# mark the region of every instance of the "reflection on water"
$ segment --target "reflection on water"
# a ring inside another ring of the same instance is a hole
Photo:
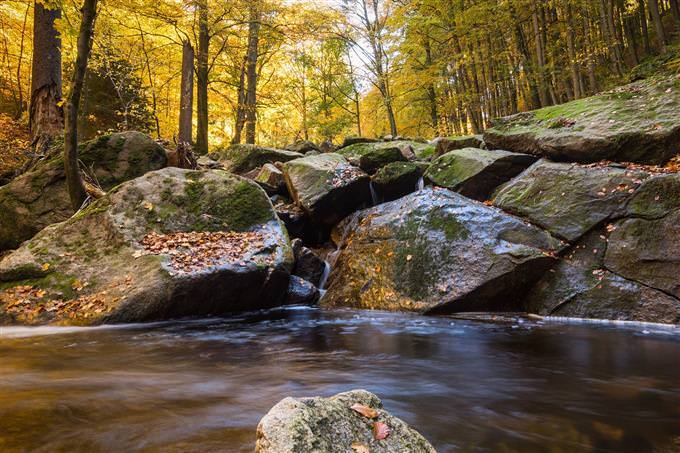
[[[376,312],[287,309],[235,318],[65,332],[4,329],[0,334],[0,451],[69,451],[252,451],[256,424],[269,408],[285,396],[329,395],[355,388],[365,388],[381,396],[387,409],[414,425],[441,451],[632,451],[673,451],[680,446],[680,334],[672,332],[520,322],[497,324]]]

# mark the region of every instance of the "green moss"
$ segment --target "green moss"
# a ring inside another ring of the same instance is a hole
[[[255,225],[267,222],[273,218],[272,214],[273,210],[267,196],[261,188],[252,183],[245,181],[241,181],[235,187],[233,191],[223,199],[218,201],[214,211],[218,215],[225,220],[225,222],[230,228],[238,231],[245,230]]]
[[[50,297],[58,297],[64,300],[73,299],[78,296],[72,285],[76,282],[77,278],[71,275],[64,274],[57,272],[51,272],[43,277],[24,278],[19,280],[0,282],[0,291],[19,286],[29,286],[42,289],[46,291]]]

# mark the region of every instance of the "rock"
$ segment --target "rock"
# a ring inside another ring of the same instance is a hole
[[[362,171],[351,166],[343,156],[333,153],[328,153],[293,160],[284,164],[284,175],[288,189],[296,204],[304,210],[312,220],[319,224],[332,225],[370,201],[369,177]]]
[[[476,148],[463,148],[446,153],[433,160],[431,165],[425,174],[425,178],[436,185],[456,191],[467,197],[481,201],[488,199],[495,189],[520,173],[536,161],[536,157],[524,154],[501,151],[489,151]]]
[[[308,140],[299,140],[292,144],[286,146],[285,149],[289,151],[297,152],[298,153],[305,154],[310,151],[315,151],[319,152],[320,150],[318,146],[312,142]]]
[[[494,205],[513,214],[518,215],[562,238],[573,242],[597,225],[606,220],[621,215],[625,212],[625,205],[647,174],[642,172],[610,167],[585,167],[574,164],[556,163],[540,160],[516,178],[500,188],[495,196]]]
[[[514,115],[496,120],[484,134],[484,140],[489,148],[536,154],[554,160],[586,163],[607,160],[659,164],[664,163],[677,154],[680,147],[680,87],[674,75],[647,79],[617,88],[611,91],[559,105]]]
[[[403,155],[399,146],[394,146],[390,143],[360,143],[344,147],[336,152],[345,157],[351,164],[359,167],[363,170],[370,174],[375,173],[378,169],[391,162],[406,161],[406,159]]]
[[[65,181],[64,165],[61,151],[49,160],[39,163],[30,171],[19,176],[6,185],[0,188],[0,251],[15,248],[48,225],[68,219],[73,213]],[[93,168],[97,181],[105,191],[120,183],[166,166],[167,158],[165,150],[148,136],[138,132],[131,131],[103,136],[79,145],[79,158],[87,168]]]
[[[316,286],[310,282],[303,279],[303,278],[293,275],[291,275],[288,288],[286,294],[285,305],[314,305],[319,301],[320,293]]]
[[[208,155],[201,156],[197,159],[197,163],[200,169],[223,169],[223,165],[219,162],[210,158]]]
[[[212,159],[218,161],[223,164],[225,170],[239,175],[247,173],[260,167],[267,163],[282,162],[286,162],[298,158],[303,157],[303,154],[295,152],[247,144],[238,144],[218,148],[209,154]]]
[[[563,259],[536,284],[527,297],[527,311],[543,315],[666,323],[680,323],[680,300],[611,272],[605,267],[604,260],[606,250],[616,239],[606,237],[607,231],[603,229],[591,232],[569,251]]]
[[[317,397],[309,398],[286,398],[279,402],[262,418],[257,429],[256,453],[350,453],[354,452],[395,453],[413,452],[424,453],[435,453],[435,449],[425,438],[404,422],[388,413],[377,396],[365,390],[354,390],[326,398]],[[376,440],[374,434],[374,426],[376,422],[385,424],[390,431],[384,440]],[[373,419],[363,416],[351,408],[355,403],[377,411],[377,416]]]
[[[444,313],[468,311],[512,311],[522,308],[524,294],[543,274],[554,260],[552,254],[563,246],[548,233],[493,208],[466,198],[449,190],[426,188],[420,191],[391,202],[358,212],[341,223],[334,232],[334,240],[341,242],[341,252],[329,278],[328,290],[321,302],[324,306],[351,306],[360,308],[415,311],[426,313]]]
[[[423,165],[410,162],[393,162],[381,168],[372,178],[372,182],[376,195],[380,201],[392,201],[413,192],[417,189],[418,183],[421,179],[423,174]]]
[[[361,143],[375,143],[381,141],[377,139],[368,138],[364,137],[346,137],[343,142],[339,149],[356,144]]]
[[[69,220],[48,227],[0,261],[0,321],[6,323],[40,324],[44,323],[81,324],[140,322],[190,316],[201,316],[271,307],[283,303],[294,259],[288,238],[265,192],[252,181],[219,170],[199,171],[166,168],[129,181],[117,187]]]
[[[336,148],[334,144],[329,140],[326,140],[320,144],[319,148],[319,152],[322,153],[326,153],[335,152]]]
[[[438,157],[451,151],[466,148],[472,148],[485,149],[485,144],[482,135],[469,135],[465,136],[443,137],[438,137],[433,140],[432,144],[435,148],[434,157]]]
[[[312,251],[302,245],[302,241],[298,239],[293,241],[293,247],[295,259],[295,265],[293,270],[293,274],[311,283],[316,287],[320,286],[321,280],[327,264]]]
[[[261,185],[269,195],[282,194],[287,194],[287,190],[282,171],[273,164],[269,163],[265,163],[262,167],[254,179],[257,183]]]

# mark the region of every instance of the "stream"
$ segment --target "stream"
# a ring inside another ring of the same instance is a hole
[[[395,313],[292,307],[222,319],[192,320],[153,324],[92,328],[42,328],[0,327],[0,451],[237,451],[252,452],[258,420],[277,402],[287,396],[326,396],[356,388],[366,388],[381,397],[387,410],[416,427],[440,452],[459,451],[520,452],[631,451],[680,451],[680,328],[647,326],[622,327],[539,322],[518,318],[496,323]]]

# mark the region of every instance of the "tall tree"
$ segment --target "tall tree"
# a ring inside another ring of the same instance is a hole
[[[179,123],[178,144],[191,144],[193,141],[192,137],[193,115],[193,96],[194,74],[194,51],[193,47],[188,39],[184,39],[182,49],[182,65],[180,95],[180,108]]]
[[[259,52],[259,36],[261,25],[261,7],[258,0],[252,0],[249,5],[249,27],[246,63],[246,82],[247,86],[245,100],[245,117],[246,143],[251,144],[255,144],[257,113],[257,94],[258,72],[257,68]]]
[[[208,4],[207,0],[197,0],[198,14],[198,26],[199,30],[198,39],[197,68],[197,132],[195,149],[200,154],[206,154],[208,151],[208,85],[209,63],[209,52],[210,40],[208,16]]]
[[[64,161],[67,187],[73,209],[78,210],[86,199],[87,195],[84,184],[79,172],[77,147],[78,143],[78,132],[77,127],[78,111],[89,58],[92,46],[92,41],[94,33],[94,25],[97,12],[97,0],[85,0],[81,9],[81,21],[77,43],[77,55],[71,80],[70,91],[65,106],[65,127]]]
[[[52,139],[62,134],[64,126],[63,113],[61,106],[62,88],[61,61],[61,40],[59,34],[55,28],[55,21],[61,18],[61,10],[56,6],[36,1],[34,12],[34,34],[29,123],[34,147],[41,152],[48,147]]]

